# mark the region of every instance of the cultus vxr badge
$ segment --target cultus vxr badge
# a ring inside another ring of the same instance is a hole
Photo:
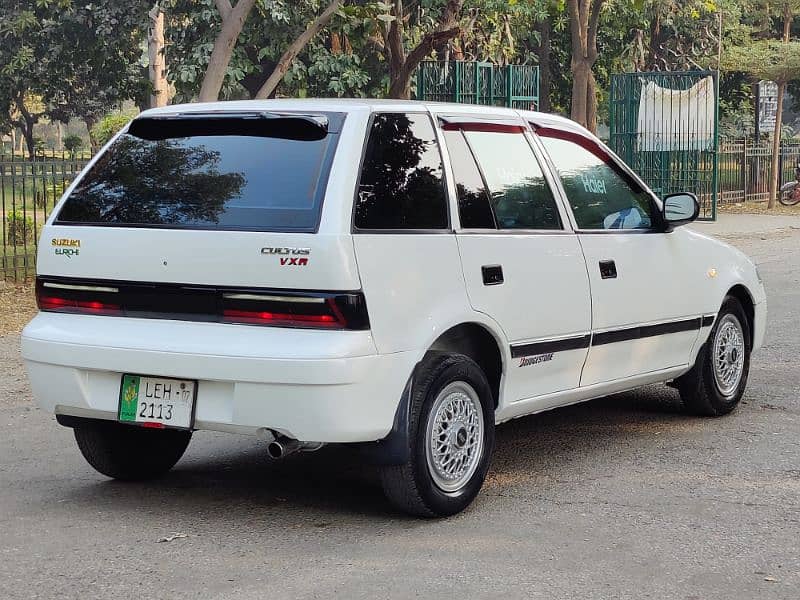
[[[309,262],[310,248],[284,247],[263,247],[260,254],[278,256],[281,266],[307,266]]]

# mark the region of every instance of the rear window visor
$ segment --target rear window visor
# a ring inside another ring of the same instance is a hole
[[[342,113],[303,114],[299,113],[188,113],[135,119],[81,179],[64,203],[56,219],[55,224],[192,229],[315,232],[318,226],[328,176],[344,118]]]

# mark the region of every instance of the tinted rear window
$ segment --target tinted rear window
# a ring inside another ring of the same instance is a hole
[[[123,134],[99,159],[66,200],[57,218],[58,224],[73,224],[274,231],[316,231],[322,201],[343,115],[330,113],[328,132],[297,119],[229,118],[191,118],[159,123],[154,119],[146,126],[138,124],[129,130],[139,135]]]

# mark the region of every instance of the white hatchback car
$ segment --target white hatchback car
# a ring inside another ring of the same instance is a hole
[[[652,383],[671,382],[691,412],[718,416],[732,411],[744,393],[751,353],[763,343],[766,314],[765,292],[754,265],[740,251],[681,226],[697,217],[697,198],[687,193],[659,199],[600,141],[575,123],[550,115],[490,107],[389,101],[279,100],[175,106],[144,112],[107,145],[68,189],[44,228],[38,256],[37,298],[40,312],[23,331],[22,350],[37,403],[74,431],[80,451],[95,469],[115,479],[145,479],[163,474],[180,459],[195,429],[259,435],[273,457],[330,443],[358,444],[380,466],[384,491],[395,506],[420,516],[449,515],[464,509],[478,493],[489,467],[496,423]]]

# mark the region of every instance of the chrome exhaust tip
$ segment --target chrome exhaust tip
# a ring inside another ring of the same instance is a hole
[[[279,460],[301,449],[302,445],[299,441],[290,438],[280,437],[269,443],[267,447],[267,452],[269,457],[274,460]]]

